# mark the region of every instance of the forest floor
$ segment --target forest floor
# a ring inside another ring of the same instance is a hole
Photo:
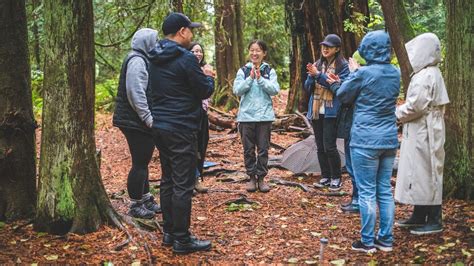
[[[182,256],[174,255],[170,249],[161,246],[162,235],[159,230],[147,231],[127,226],[133,241],[121,249],[116,248],[128,238],[124,232],[114,227],[104,226],[97,232],[85,235],[70,234],[66,236],[56,236],[34,231],[29,221],[22,221],[9,224],[0,224],[0,263],[42,263],[133,264],[141,263],[232,264],[283,263],[311,264],[320,263],[320,238],[327,238],[329,242],[324,251],[323,264],[345,264],[363,263],[378,264],[413,263],[442,264],[460,262],[472,265],[474,250],[474,203],[450,199],[443,204],[444,230],[440,235],[415,236],[400,228],[394,227],[395,242],[393,253],[378,252],[371,256],[351,250],[351,242],[359,238],[360,220],[358,214],[345,214],[340,211],[339,205],[350,199],[351,185],[346,175],[343,190],[349,194],[342,197],[326,196],[322,190],[306,192],[299,188],[273,184],[270,193],[246,193],[245,182],[225,182],[245,179],[241,144],[238,137],[222,132],[211,131],[211,137],[206,160],[220,164],[208,170],[219,169],[236,170],[230,174],[217,171],[206,176],[203,183],[211,189],[210,193],[196,195],[193,199],[192,221],[191,230],[197,237],[212,240],[213,250]],[[125,139],[119,130],[111,126],[111,113],[98,113],[96,119],[96,147],[102,151],[101,172],[104,185],[114,207],[121,214],[126,216],[129,202],[126,192],[126,179],[130,165],[130,156]],[[271,167],[268,177],[310,185],[320,179],[317,175],[294,175],[289,171]],[[285,148],[301,139],[299,132],[273,132],[271,141]],[[157,151],[150,165],[150,179],[153,193],[159,193],[160,164]],[[396,219],[407,218],[412,207],[396,204]],[[274,100],[278,113],[282,113],[286,97],[284,92]],[[243,196],[254,204],[235,204],[228,206],[226,202]],[[270,155],[279,155],[281,150],[271,148]],[[157,215],[156,220],[161,220],[161,215]]]

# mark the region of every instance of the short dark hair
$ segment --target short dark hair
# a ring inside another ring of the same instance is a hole
[[[190,45],[188,50],[190,51],[192,50],[194,46],[199,45],[201,47],[203,56],[201,62],[199,62],[199,65],[202,66],[206,65],[205,58],[205,53],[204,48],[202,44],[198,42],[192,42],[191,45]]]
[[[261,49],[265,52],[267,52],[268,48],[267,49],[267,44],[263,41],[258,39],[254,39],[256,40],[253,40],[249,43],[248,48],[250,51],[250,47],[254,44],[257,44],[260,48]]]

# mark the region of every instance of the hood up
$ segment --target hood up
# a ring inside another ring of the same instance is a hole
[[[174,41],[168,39],[164,39],[159,41],[155,48],[150,52],[150,61],[154,63],[155,64],[163,64],[172,60],[187,51],[187,50],[179,45]]]
[[[419,35],[407,43],[405,45],[408,54],[409,60],[412,66],[414,74],[428,66],[435,65],[441,62],[441,52],[440,41],[436,35],[432,33],[426,33]]]
[[[368,65],[375,63],[389,63],[391,54],[391,44],[389,35],[385,31],[379,30],[377,31],[373,31],[366,34],[363,39],[358,49],[359,53],[366,61]]]
[[[155,48],[157,41],[158,32],[155,30],[148,28],[143,28],[134,33],[131,42],[131,46],[133,50],[137,50],[142,52],[147,55],[149,55],[150,51]]]

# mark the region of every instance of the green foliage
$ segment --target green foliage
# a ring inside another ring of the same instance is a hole
[[[420,1],[404,1],[407,12],[409,16],[414,29],[417,35],[427,32],[432,32],[436,34],[439,38],[442,44],[445,44],[446,34],[445,27],[446,19],[445,15],[446,9],[444,1],[440,0],[422,0]]]
[[[32,97],[33,111],[36,118],[37,118],[41,117],[43,105],[43,96],[42,98],[43,90],[43,72],[38,70],[32,70],[31,73],[31,81]]]
[[[96,110],[113,111],[115,104],[115,98],[117,94],[118,82],[118,77],[116,78],[108,79],[100,83],[96,84],[95,92],[96,98],[95,104]]]
[[[231,204],[227,206],[226,211],[230,212],[243,211],[253,211],[253,209],[258,205],[254,204],[250,204],[244,203],[246,204],[241,204],[231,203]]]

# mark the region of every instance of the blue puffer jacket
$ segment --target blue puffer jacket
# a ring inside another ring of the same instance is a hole
[[[308,104],[308,111],[306,116],[308,120],[312,121],[312,117],[313,99],[314,95],[313,94],[315,86],[315,81],[324,87],[329,89],[330,85],[327,81],[328,76],[324,73],[320,72],[314,77],[308,75],[303,87],[306,93],[310,94],[310,98]],[[332,102],[332,106],[325,105],[325,109],[324,118],[336,118],[341,105],[339,100],[335,96]],[[336,68],[336,73],[342,81],[348,76],[350,72],[349,70],[347,61],[344,60],[342,64]]]
[[[374,31],[368,33],[363,39],[358,50],[360,54],[367,62],[367,66],[360,67],[357,71],[348,77],[337,91],[337,97],[344,103],[354,103],[355,107],[353,121],[350,146],[353,147],[375,149],[390,149],[398,147],[396,120],[395,112],[396,106],[396,101],[399,94],[400,82],[400,74],[399,70],[390,64],[390,56],[391,48],[389,35],[383,31]]]
[[[239,110],[237,118],[237,122],[257,122],[274,121],[275,119],[271,96],[275,96],[279,93],[280,87],[277,80],[277,76],[275,70],[271,69],[268,77],[261,76],[258,80],[252,79],[249,75],[246,79],[243,70],[239,69],[236,77],[234,81],[233,92],[236,95],[241,97]],[[260,68],[261,70],[269,64],[263,62]],[[252,63],[248,63],[246,66],[250,68],[252,67]]]

